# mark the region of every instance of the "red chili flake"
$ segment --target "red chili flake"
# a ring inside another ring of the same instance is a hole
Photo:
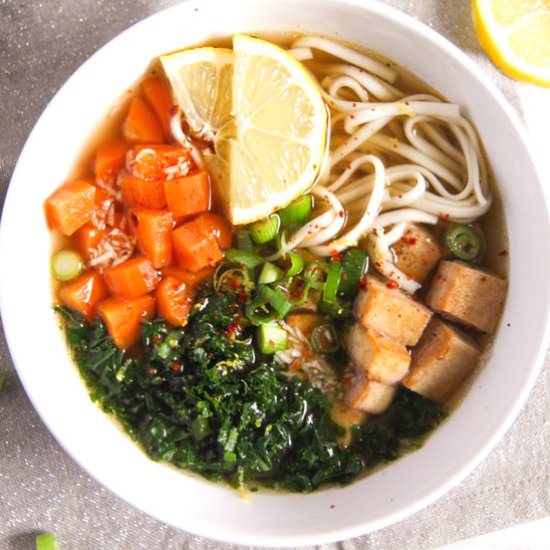
[[[392,278],[394,275],[394,271],[392,271],[389,273],[389,277]]]
[[[366,290],[367,286],[367,282],[366,277],[363,277],[360,281],[358,285],[360,289],[362,289]]]
[[[311,357],[311,353],[310,351],[306,349],[302,354],[304,357],[304,359],[309,359]]]
[[[508,251],[505,249],[501,250],[498,254],[500,256],[506,256],[508,255]]]
[[[334,261],[342,261],[343,259],[343,254],[336,252],[333,254],[331,254],[331,259]]]
[[[354,107],[356,107],[356,103],[354,101],[352,104],[352,107],[356,108]]]
[[[351,165],[348,164],[346,167],[346,170],[351,170]]]
[[[333,257],[337,255],[338,253],[339,252],[335,249],[333,249],[329,251],[330,255]]]
[[[293,369],[296,370],[301,370],[302,368],[302,362],[299,360],[295,360],[292,365]]]
[[[442,214],[441,213],[440,218],[444,220],[448,220],[449,218],[449,214]]]
[[[405,105],[408,106],[410,105],[410,102],[406,101],[408,102],[405,102]]]
[[[415,245],[417,241],[417,239],[413,237],[409,238],[408,238],[406,242],[411,245]]]
[[[161,338],[157,336],[153,339],[154,344],[160,344],[161,340]]]
[[[156,370],[152,368],[150,369],[149,370],[149,374],[152,376],[156,374]]]
[[[352,113],[350,116],[350,119],[354,119],[355,117]]]
[[[177,115],[178,111],[179,110],[177,105],[171,105],[169,109],[169,114],[171,117]]]
[[[394,280],[390,280],[386,285],[388,289],[394,289],[398,288],[398,283],[395,281]]]
[[[238,333],[242,330],[242,326],[238,320],[234,320],[229,324],[227,328],[226,333],[233,336]]]
[[[338,212],[338,216],[342,218],[343,218],[345,214],[343,210],[342,210]]]
[[[179,372],[181,370],[182,364],[176,361],[173,361],[171,365],[171,369],[175,372]]]
[[[341,276],[343,280],[347,280],[348,278],[348,274],[346,272],[342,272],[342,276]]]
[[[482,276],[480,280],[482,281],[480,282],[484,282],[487,281],[487,277],[483,276]]]
[[[269,345],[271,348],[275,348],[275,343],[274,341],[270,339],[268,343],[269,343]]]

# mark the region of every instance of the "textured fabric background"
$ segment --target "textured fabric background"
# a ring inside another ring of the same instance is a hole
[[[64,550],[134,550],[217,549],[230,547],[195,537],[171,528],[133,509],[96,483],[67,456],[44,427],[20,386],[3,339],[0,343],[0,371],[6,375],[5,387],[0,394],[0,550],[28,550],[34,548],[34,536],[41,531],[56,531]],[[0,0],[0,180],[3,198],[17,157],[31,128],[48,101],[71,73],[95,50],[130,24],[175,2],[168,0]],[[550,474],[550,362],[547,356],[546,366],[523,412],[503,441],[467,480],[433,505],[403,522],[368,536],[325,547],[332,549],[426,549],[550,514],[549,482]],[[494,70],[479,49],[471,23],[468,0],[386,0],[392,5],[427,23],[453,41],[479,63],[515,106],[519,105],[514,84]]]

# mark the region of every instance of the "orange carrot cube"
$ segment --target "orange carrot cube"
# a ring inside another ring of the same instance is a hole
[[[136,257],[113,267],[108,268],[104,270],[104,279],[112,295],[119,297],[134,297],[141,296],[150,292],[155,289],[160,281],[160,277],[150,260],[144,257]]]
[[[65,284],[58,290],[58,297],[62,304],[81,313],[89,322],[95,315],[98,304],[108,296],[108,290],[101,274],[94,270],[85,273],[75,280]]]
[[[98,313],[105,323],[109,333],[115,344],[119,348],[124,349],[129,347],[136,343],[139,339],[141,331],[141,324],[144,319],[152,319],[155,313],[155,301],[153,297],[146,295],[141,297],[131,298],[112,298],[101,302],[98,306]]]
[[[94,207],[94,203],[96,191],[96,187],[85,180],[78,180],[64,184],[57,189],[46,199],[45,206],[46,214],[49,224],[60,232],[65,235],[71,235],[82,226],[91,220]]]

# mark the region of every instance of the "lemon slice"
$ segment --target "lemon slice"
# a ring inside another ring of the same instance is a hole
[[[202,48],[169,54],[161,57],[165,71],[172,85],[177,100],[194,132],[214,142],[215,155],[206,160],[227,215],[233,224],[244,224],[257,220],[284,206],[313,185],[320,171],[326,149],[328,114],[316,82],[306,69],[287,52],[272,43],[244,35],[236,35],[233,40],[233,50]]]
[[[492,61],[506,74],[515,79],[550,87],[550,0],[473,0],[474,19],[479,39]]]
[[[187,120],[194,134],[210,141],[214,141],[217,133],[221,128],[228,124],[231,118],[232,92],[233,51],[225,48],[204,47],[181,51],[161,56],[161,62],[171,84],[175,97]]]

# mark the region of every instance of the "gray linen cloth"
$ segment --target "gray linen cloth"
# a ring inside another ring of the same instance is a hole
[[[5,386],[0,395],[0,550],[25,550],[34,548],[34,537],[38,532],[51,530],[57,534],[64,550],[128,550],[221,549],[229,546],[186,534],[150,518],[117,498],[91,478],[65,454],[38,418],[17,379],[5,342],[0,340],[0,369],[6,376]],[[0,118],[2,125],[0,144],[0,179],[4,196],[14,164],[26,137],[47,102],[73,71],[100,46],[132,23],[175,2],[167,0],[0,0]],[[331,549],[427,549],[548,515],[550,511],[548,484],[550,476],[550,362],[547,356],[546,365],[524,410],[505,438],[469,478],[433,505],[400,523],[370,535],[326,547]],[[468,0],[386,0],[390,4],[425,22],[452,40],[481,65],[516,107],[515,85],[496,71],[480,51],[472,27]]]

